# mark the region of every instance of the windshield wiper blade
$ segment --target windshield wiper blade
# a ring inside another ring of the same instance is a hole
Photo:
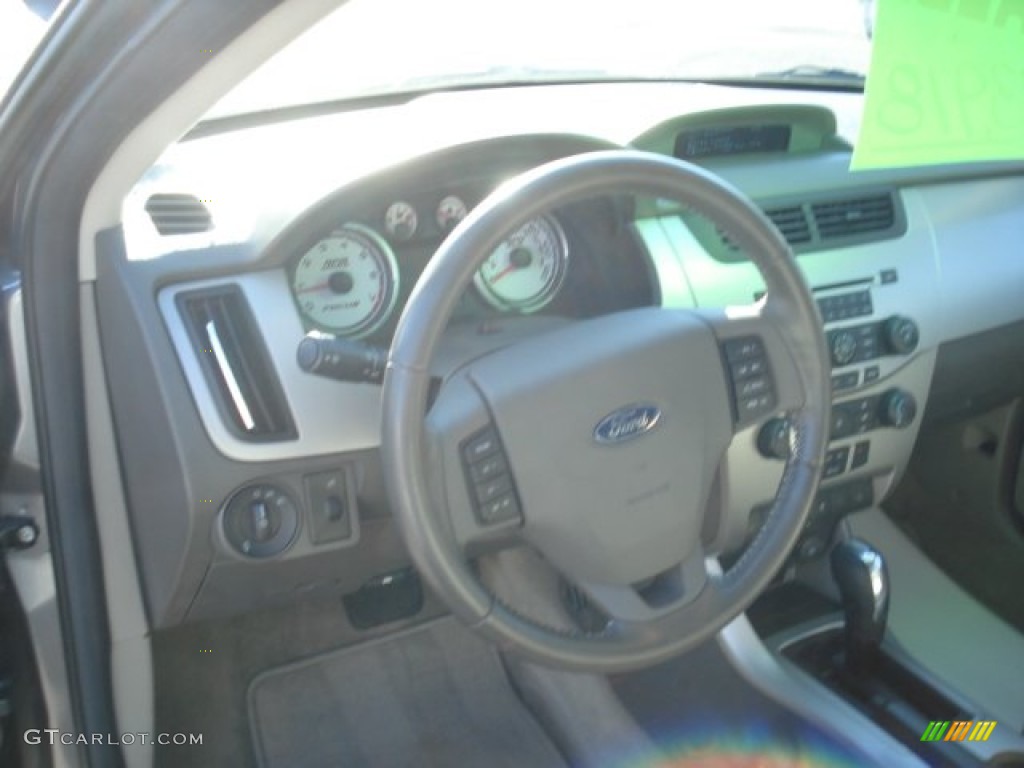
[[[777,71],[760,72],[755,77],[759,79],[776,80],[825,81],[836,81],[863,86],[866,78],[862,72],[836,67],[825,67],[814,65],[800,65]]]

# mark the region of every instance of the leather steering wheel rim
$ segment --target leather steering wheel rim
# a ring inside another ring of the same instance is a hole
[[[408,300],[393,339],[383,388],[382,459],[391,507],[411,558],[423,577],[455,614],[497,644],[546,665],[583,671],[612,672],[652,665],[685,651],[709,637],[746,608],[768,583],[794,546],[814,500],[827,441],[830,406],[829,359],[817,305],[785,239],[757,207],[723,180],[696,166],[664,156],[629,150],[611,150],[583,154],[545,164],[506,184],[475,208],[435,253]],[[665,615],[635,624],[613,621],[605,632],[590,635],[561,632],[531,621],[495,598],[480,582],[438,504],[437,480],[430,475],[432,443],[425,426],[433,356],[456,304],[482,262],[508,233],[532,218],[574,200],[623,193],[676,201],[701,213],[722,228],[759,268],[768,291],[759,308],[760,321],[777,330],[786,352],[776,365],[791,366],[799,385],[798,403],[785,411],[791,427],[791,447],[776,497],[761,529],[727,572],[716,571],[713,564],[699,593]]]

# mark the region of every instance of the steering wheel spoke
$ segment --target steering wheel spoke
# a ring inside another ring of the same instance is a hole
[[[480,394],[465,375],[459,374],[445,383],[439,392],[426,419],[427,460],[435,513],[446,518],[439,522],[449,527],[455,542],[468,554],[520,543],[523,520],[522,504],[502,438]]]

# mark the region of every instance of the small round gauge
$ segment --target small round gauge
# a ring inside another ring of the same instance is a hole
[[[397,242],[405,242],[409,240],[415,235],[418,225],[418,218],[415,208],[410,204],[404,201],[396,201],[387,208],[384,219],[386,232]]]
[[[551,301],[563,284],[567,272],[569,255],[564,232],[553,218],[539,217],[530,220],[504,240],[485,261],[474,277],[474,283],[484,299],[499,309],[529,313],[541,309]]]
[[[468,215],[468,209],[466,203],[460,198],[454,195],[448,195],[439,202],[435,215],[437,225],[444,232],[449,232]]]
[[[346,337],[357,338],[372,333],[387,319],[394,307],[398,293],[399,278],[396,260],[388,244],[370,228],[350,223],[318,242],[295,263],[292,272],[292,290],[302,314],[317,327]]]

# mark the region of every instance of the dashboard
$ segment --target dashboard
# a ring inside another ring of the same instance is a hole
[[[931,399],[944,347],[955,341],[1010,332],[1024,317],[1018,297],[1024,266],[1008,245],[1024,236],[1024,173],[1008,165],[850,173],[849,160],[860,112],[860,95],[638,83],[482,90],[428,96],[403,104],[193,135],[170,149],[124,200],[122,228],[102,233],[97,244],[97,292],[102,334],[119,340],[104,352],[150,622],[158,627],[250,610],[314,593],[348,594],[409,564],[389,514],[379,461],[380,396],[375,377],[405,302],[434,252],[478,203],[516,175],[551,160],[597,149],[630,147],[696,161],[752,197],[786,237],[816,295],[832,357],[834,399],[831,440],[816,508],[793,557],[815,559],[842,516],[878,503],[901,477],[923,420],[963,406],[964,390]],[[567,323],[638,307],[704,308],[751,305],[765,289],[751,262],[713,222],[670,202],[622,195],[580,200],[528,222],[494,246],[458,304],[433,371],[440,386],[456,362]],[[757,415],[733,441],[720,472],[712,547],[735,552],[755,529],[777,488],[787,443],[784,415],[759,408],[757,360],[733,361],[737,408]],[[306,339],[345,342],[341,354],[354,355],[342,378],[309,370],[298,351]],[[452,114],[476,116],[453,126]]]

